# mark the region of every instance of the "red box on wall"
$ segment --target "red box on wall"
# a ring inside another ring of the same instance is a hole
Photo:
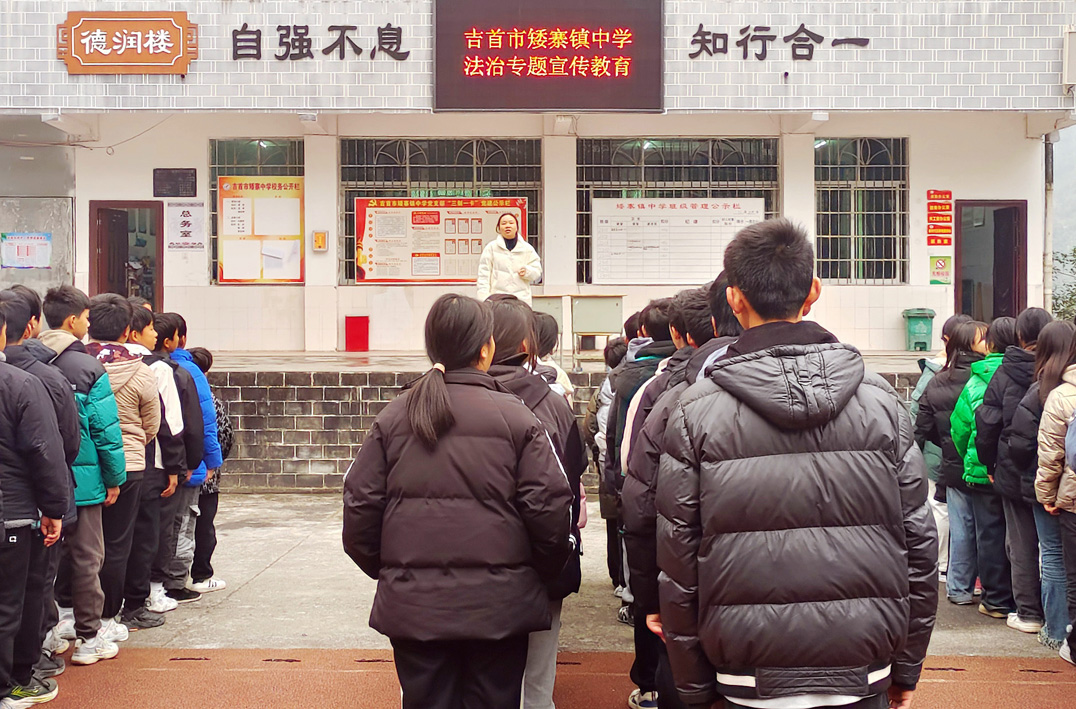
[[[369,316],[347,316],[345,319],[345,351],[350,352],[365,352],[369,351]]]

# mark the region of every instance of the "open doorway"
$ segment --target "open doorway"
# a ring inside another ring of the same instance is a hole
[[[957,200],[956,205],[956,311],[988,323],[995,318],[1005,316],[1014,317],[1026,307],[1027,299],[1026,274],[1027,252],[1027,203],[1023,201],[967,201]]]
[[[93,294],[116,293],[126,297],[139,296],[151,301],[155,311],[163,310],[163,283],[162,272],[164,211],[162,203],[153,201],[123,202],[90,201],[91,233],[90,283]]]

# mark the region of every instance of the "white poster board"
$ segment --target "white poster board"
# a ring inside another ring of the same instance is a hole
[[[594,199],[592,226],[593,260],[592,283],[597,284],[642,284],[699,285],[713,280],[723,268],[724,250],[742,228],[765,219],[765,207],[763,198],[701,199]]]
[[[0,234],[0,267],[18,269],[51,269],[52,247],[52,234],[39,232],[32,233],[20,232]]]
[[[169,250],[198,251],[206,250],[206,235],[205,202],[168,202],[166,208],[166,245]]]

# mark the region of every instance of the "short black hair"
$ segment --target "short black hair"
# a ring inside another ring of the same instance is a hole
[[[639,336],[639,328],[641,316],[641,312],[636,312],[627,318],[624,324],[624,333],[626,338],[630,340]]]
[[[132,331],[141,332],[150,325],[154,323],[154,318],[153,313],[144,308],[132,304],[132,313],[130,326]]]
[[[64,321],[72,316],[79,317],[82,313],[90,308],[90,299],[85,293],[71,285],[64,285],[48,290],[43,302],[43,311],[48,326],[53,329],[61,327]]]
[[[153,317],[155,329],[158,335],[157,346],[157,350],[163,350],[164,340],[174,339],[176,338],[179,325],[177,318],[174,313],[155,313]]]
[[[1017,319],[1012,317],[1004,316],[995,319],[989,326],[987,330],[986,339],[987,344],[991,351],[997,353],[1004,353],[1008,346],[1018,345],[1017,330]]]
[[[618,366],[627,354],[627,341],[621,337],[617,337],[608,340],[603,353],[606,366],[612,369]]]
[[[177,326],[176,333],[179,337],[187,337],[187,324],[183,316],[178,313],[173,312],[169,314],[175,317]]]
[[[23,296],[11,290],[0,291],[0,312],[4,312],[5,320],[8,325],[8,339],[13,342],[22,340],[26,329],[32,317],[30,307]]]
[[[673,318],[672,323],[685,340],[690,334],[695,346],[700,346],[713,338],[714,334],[708,297],[709,289],[704,287],[681,291],[673,299]]]
[[[947,340],[951,337],[957,326],[961,324],[974,321],[970,315],[959,313],[948,318],[943,325],[941,333],[942,338]]]
[[[726,274],[723,270],[709,287],[708,299],[715,332],[717,337],[738,337],[744,330],[729,305],[727,296],[728,280]]]
[[[142,297],[138,296],[129,296],[127,300],[134,308],[139,308],[146,309],[145,306],[152,305],[148,300]]]
[[[203,373],[208,373],[213,364],[213,355],[208,349],[201,347],[196,347],[188,350],[193,361]]]
[[[1018,315],[1016,325],[1018,338],[1022,346],[1029,347],[1036,344],[1039,334],[1045,325],[1053,321],[1053,316],[1047,311],[1041,308],[1031,307],[1026,309]]]
[[[781,320],[796,316],[804,304],[810,292],[814,277],[814,252],[806,233],[802,228],[783,218],[775,218],[747,226],[739,232],[725,251],[724,266],[730,285],[739,289],[757,314],[765,320]]]
[[[669,328],[672,303],[672,298],[664,298],[651,301],[643,311],[641,326],[646,331],[646,335],[657,342],[671,341],[672,337]]]
[[[42,300],[40,294],[35,290],[23,284],[15,284],[10,289],[23,297],[26,301],[30,308],[32,318],[40,319],[42,314]]]
[[[555,318],[551,314],[540,312],[535,312],[533,318],[537,352],[538,358],[544,358],[550,355],[557,347],[559,336],[559,327]]]
[[[90,299],[89,334],[92,339],[103,341],[118,341],[130,327],[134,309],[125,297],[112,293],[102,293]]]

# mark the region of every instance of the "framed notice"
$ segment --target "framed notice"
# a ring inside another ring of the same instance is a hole
[[[593,284],[671,284],[700,285],[713,280],[722,270],[725,249],[740,229],[764,219],[764,200],[760,198],[728,199],[594,199],[593,204]]]
[[[205,234],[205,202],[167,202],[165,225],[166,246],[170,250],[195,251],[203,251],[206,245]]]
[[[304,177],[219,177],[218,182],[218,282],[228,284],[269,283],[273,284],[302,283],[304,279]]]
[[[476,282],[479,258],[485,245],[497,237],[496,227],[501,216],[508,212],[516,216],[524,239],[527,220],[527,200],[523,198],[449,198],[367,199],[359,198],[355,205],[357,240],[357,281],[370,283],[455,282]]]
[[[0,238],[0,267],[18,269],[51,269],[52,239],[52,233],[1,233]]]

